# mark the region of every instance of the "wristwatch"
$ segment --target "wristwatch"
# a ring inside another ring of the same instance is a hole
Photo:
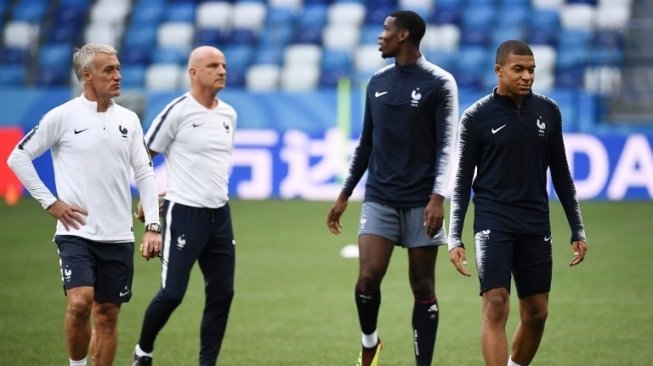
[[[151,223],[146,225],[145,226],[145,231],[148,231],[161,234],[161,228],[160,224],[155,223]]]

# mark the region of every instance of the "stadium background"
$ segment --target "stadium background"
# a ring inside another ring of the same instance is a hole
[[[461,112],[477,98],[489,92],[496,82],[492,67],[496,45],[507,39],[523,39],[533,46],[537,63],[535,90],[552,96],[562,106],[568,154],[581,199],[650,199],[653,195],[653,103],[653,63],[650,31],[653,5],[643,0],[276,0],[205,1],[187,0],[0,0],[0,28],[2,32],[0,52],[0,157],[4,162],[11,146],[36,124],[44,112],[78,94],[80,88],[72,75],[70,61],[73,48],[92,41],[113,44],[119,51],[123,76],[120,102],[138,112],[146,129],[163,104],[186,90],[185,60],[190,49],[199,44],[213,44],[224,50],[229,64],[228,88],[220,94],[239,111],[239,130],[236,136],[235,166],[230,188],[234,198],[255,199],[275,198],[332,199],[336,194],[361,126],[361,92],[370,74],[385,63],[379,56],[376,38],[386,15],[393,9],[402,8],[417,10],[429,23],[422,49],[427,58],[453,72],[459,84]],[[25,192],[3,163],[1,174],[0,194],[12,198]],[[48,154],[36,162],[48,187],[54,186]],[[164,180],[161,161],[156,161],[160,177]]]
[[[429,28],[422,49],[426,57],[452,71],[460,86],[461,111],[495,84],[491,66],[495,45],[506,38],[521,38],[534,46],[538,65],[536,89],[555,98],[562,108],[568,153],[577,185],[591,246],[586,264],[569,270],[565,243],[568,230],[560,204],[552,201],[552,224],[556,239],[555,281],[547,332],[535,362],[541,365],[650,365],[653,299],[650,237],[646,235],[653,212],[653,46],[653,3],[645,0],[349,0],[194,1],[190,0],[0,0],[0,197],[0,253],[0,365],[54,365],[66,360],[61,324],[66,301],[61,292],[56,251],[50,243],[54,222],[33,199],[18,199],[27,194],[6,167],[6,157],[19,139],[36,124],[46,111],[80,93],[70,71],[71,48],[92,41],[115,44],[123,65],[123,93],[120,102],[138,112],[145,128],[164,104],[185,90],[184,63],[188,50],[196,44],[215,44],[226,52],[229,63],[229,86],[219,95],[237,108],[240,114],[230,191],[238,241],[237,290],[221,361],[226,365],[352,365],[360,346],[351,286],[357,270],[356,261],[339,257],[340,248],[354,241],[360,202],[351,202],[342,236],[331,236],[324,226],[324,216],[337,192],[361,126],[361,90],[370,73],[381,65],[375,38],[387,13],[396,8],[414,8],[428,20]],[[482,361],[477,335],[480,318],[476,281],[461,279],[441,253],[437,266],[438,290],[442,311],[436,354],[438,365],[480,365]],[[385,280],[380,326],[386,344],[382,361],[388,365],[411,365],[410,295],[405,257],[397,252]],[[157,365],[191,364],[197,355],[197,330],[203,298],[201,275],[194,270],[188,294],[158,340]],[[137,259],[133,301],[122,309],[117,364],[129,361],[144,309],[158,287],[159,265]],[[43,180],[54,189],[49,154],[35,161]],[[513,310],[507,328],[514,329],[518,316]],[[469,224],[463,237],[473,240]],[[161,160],[156,168],[163,181]]]

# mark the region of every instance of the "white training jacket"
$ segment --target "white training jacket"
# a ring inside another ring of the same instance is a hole
[[[130,176],[132,168],[144,210],[146,223],[159,223],[157,189],[151,159],[144,145],[143,132],[138,116],[133,112],[113,102],[106,112],[97,113],[97,104],[82,95],[49,111],[41,120],[18,144],[11,153],[7,163],[30,193],[46,209],[55,202],[57,198],[45,185],[39,177],[31,161],[51,149],[58,200],[87,209],[86,224],[77,229],[66,230],[61,222],[57,222],[56,235],[73,235],[100,242],[127,242],[134,241]]]
[[[228,201],[228,185],[237,119],[237,114],[233,107],[219,99],[216,108],[208,109],[200,103],[188,92],[169,103],[155,118],[145,136],[146,145],[153,151],[162,152],[165,157],[167,181],[166,200],[192,207],[217,208],[224,206]]]

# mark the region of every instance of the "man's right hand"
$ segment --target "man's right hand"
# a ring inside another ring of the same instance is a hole
[[[60,200],[58,200],[48,207],[47,211],[54,217],[63,224],[66,231],[70,231],[70,229],[79,229],[83,225],[85,225],[85,218],[88,214],[86,210],[80,207],[74,205],[70,205]]]
[[[462,247],[455,247],[449,251],[450,259],[454,266],[458,272],[465,276],[470,277],[471,275],[464,266],[466,266],[467,262],[465,254],[465,249]]]
[[[348,197],[341,193],[331,209],[330,210],[327,217],[327,226],[332,233],[336,235],[341,233],[342,226],[340,219],[341,215],[343,214],[347,207],[348,201]]]

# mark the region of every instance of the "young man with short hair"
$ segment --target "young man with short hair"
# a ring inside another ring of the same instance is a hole
[[[327,225],[332,233],[340,234],[340,219],[346,208],[349,197],[366,171],[367,177],[365,196],[360,219],[358,243],[360,256],[358,277],[355,288],[355,299],[362,336],[362,348],[358,364],[364,366],[377,366],[382,344],[376,327],[381,301],[381,282],[386,272],[394,247],[399,246],[407,249],[409,268],[409,279],[414,298],[412,317],[414,354],[416,366],[431,365],[435,343],[439,317],[439,310],[435,290],[435,266],[438,247],[447,242],[444,226],[444,210],[443,203],[449,176],[450,162],[458,117],[458,94],[456,82],[450,73],[427,61],[421,53],[419,47],[426,28],[424,20],[413,11],[395,11],[386,18],[378,40],[382,58],[395,57],[395,63],[379,70],[371,78],[367,86],[364,122],[360,140],[351,162],[349,175],[338,198],[328,214]]]
[[[585,233],[574,184],[566,158],[562,130],[562,117],[557,104],[545,96],[532,91],[535,73],[535,59],[529,46],[521,41],[511,40],[503,43],[497,49],[495,69],[498,84],[493,93],[479,100],[463,113],[459,129],[459,162],[451,203],[450,235],[449,252],[452,263],[462,275],[471,276],[466,269],[465,249],[461,236],[472,188],[474,192],[474,226],[477,264],[482,300],[482,316],[481,345],[486,364],[490,366],[510,366],[529,365],[535,355],[542,337],[548,312],[548,300],[552,277],[552,244],[547,187],[547,170],[550,170],[555,190],[561,202],[571,229],[572,267],[582,262],[587,250]],[[509,359],[505,327],[509,315],[511,275],[514,279],[520,306],[520,322],[513,338],[511,355]]]

